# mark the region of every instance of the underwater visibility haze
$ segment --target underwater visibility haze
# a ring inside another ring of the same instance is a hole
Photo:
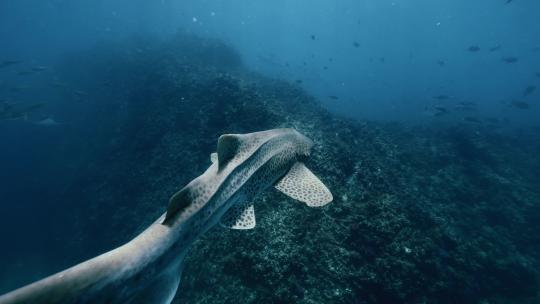
[[[308,1],[128,0],[20,0],[0,3],[0,303],[496,303],[540,304],[540,2],[529,0]]]

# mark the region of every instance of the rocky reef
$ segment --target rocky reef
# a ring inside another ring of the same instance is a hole
[[[207,168],[219,134],[242,133],[281,127],[293,127],[314,140],[316,147],[309,165],[334,194],[334,202],[323,208],[311,209],[275,191],[268,191],[256,201],[257,228],[247,231],[226,230],[216,227],[195,244],[188,256],[180,289],[173,303],[538,303],[540,255],[540,140],[537,132],[497,132],[478,125],[417,126],[351,120],[332,115],[298,85],[263,77],[247,70],[234,50],[218,41],[180,34],[170,41],[155,41],[140,37],[114,44],[105,44],[84,54],[76,54],[66,61],[65,77],[89,93],[92,104],[73,107],[73,114],[87,108],[77,124],[85,136],[84,166],[61,199],[66,205],[78,201],[61,227],[75,234],[68,237],[80,241],[66,242],[64,253],[77,256],[69,264],[92,256],[128,240],[164,212],[169,196]]]

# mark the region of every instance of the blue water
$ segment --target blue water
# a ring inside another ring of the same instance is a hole
[[[470,101],[477,103],[483,117],[507,117],[515,121],[534,122],[538,110],[510,111],[508,105],[514,98],[533,103],[539,97],[532,95],[522,99],[522,92],[529,85],[538,85],[539,51],[538,3],[531,1],[513,1],[507,5],[504,1],[423,1],[412,3],[405,1],[325,1],[284,1],[238,1],[231,3],[220,1],[161,1],[157,3],[110,1],[80,1],[76,4],[69,1],[23,1],[2,4],[1,16],[2,58],[13,58],[43,64],[53,63],[70,51],[83,49],[103,40],[113,40],[136,33],[145,33],[165,37],[182,28],[204,36],[220,38],[238,49],[246,63],[255,70],[292,81],[301,80],[302,86],[321,99],[329,109],[355,117],[389,120],[422,120],[422,111],[427,104],[434,103],[433,96],[444,95],[453,97],[448,103]],[[500,60],[505,57],[516,57],[519,61],[510,65]],[[473,45],[481,48],[474,54],[466,50]],[[339,96],[337,101],[326,96]],[[444,62],[444,66],[438,66],[438,61]]]
[[[395,144],[397,154],[378,154],[375,158],[395,160],[403,156],[403,167],[432,169],[437,166],[425,159],[432,157],[444,164],[458,164],[465,169],[439,170],[437,177],[419,185],[437,193],[431,185],[445,179],[443,174],[466,177],[453,179],[483,193],[459,198],[482,205],[470,212],[486,212],[482,204],[519,206],[514,217],[524,221],[499,223],[501,209],[484,225],[507,227],[500,234],[509,240],[539,228],[534,223],[539,186],[538,143],[540,124],[540,2],[531,0],[424,0],[412,1],[344,0],[340,1],[240,0],[234,1],[50,0],[0,1],[0,245],[0,294],[118,246],[135,235],[164,210],[168,193],[160,193],[156,185],[129,175],[132,163],[144,174],[159,176],[166,156],[155,156],[163,143],[156,140],[171,129],[197,128],[200,137],[182,145],[190,155],[209,154],[219,134],[238,130],[253,131],[270,127],[277,117],[255,117],[262,94],[255,89],[246,103],[235,95],[252,80],[276,85],[276,92],[284,83],[294,88],[292,95],[282,94],[293,103],[309,95],[335,118],[360,124],[373,123],[387,132],[380,134],[383,150]],[[526,292],[513,285],[508,293],[486,293],[487,287],[470,285],[475,276],[466,265],[459,269],[470,276],[456,302],[472,294],[476,300],[504,301],[495,303],[534,303],[537,298],[518,299],[515,294],[530,294],[537,283],[540,250],[517,240],[510,246],[521,255],[515,258],[526,270]],[[196,58],[184,73],[194,77],[193,83],[172,78],[174,64],[164,61],[178,32],[183,42],[176,42],[189,58]],[[412,303],[423,299],[394,296],[382,282],[376,294],[354,302],[354,295],[341,302],[330,296],[325,301],[344,303],[383,303],[385,299]],[[153,127],[145,118],[167,120],[174,110],[158,108],[170,97],[186,103],[181,121]],[[422,128],[411,141],[418,149],[398,151],[401,143],[390,135],[396,124],[405,128]],[[185,183],[202,171],[207,163],[194,162],[179,170],[177,182]],[[343,172],[321,166],[321,170],[343,178],[334,182],[345,188],[357,175],[352,167]],[[244,81],[205,82],[207,78],[228,73],[244,77]],[[229,100],[254,113],[240,117],[225,108]],[[337,138],[335,144],[354,143],[340,137],[355,131],[348,129],[324,130]],[[265,301],[282,301],[285,297],[269,296],[258,287],[251,290]],[[150,206],[137,201],[144,193],[164,200]],[[359,276],[355,291],[359,295],[372,284]],[[500,185],[521,185],[502,194],[489,196]],[[132,218],[121,220],[116,210],[133,210]],[[286,123],[307,128],[308,123],[292,118]],[[440,303],[452,303],[448,295],[438,294]],[[108,203],[92,201],[99,197],[91,192],[100,192]],[[290,110],[301,116],[302,107],[291,106]],[[451,211],[445,219],[457,227]],[[328,152],[330,164],[339,153]],[[151,185],[156,188],[145,192],[139,187]],[[427,293],[424,299],[433,300],[438,297]],[[505,274],[484,274],[498,279]],[[173,90],[175,80],[183,85]],[[368,138],[377,132],[366,131]],[[364,163],[347,159],[358,166]],[[436,254],[447,255],[445,248]],[[55,125],[45,125],[47,118]],[[498,250],[489,248],[487,255]]]

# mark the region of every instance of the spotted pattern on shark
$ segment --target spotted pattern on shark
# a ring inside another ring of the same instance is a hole
[[[316,176],[307,169],[303,163],[296,162],[290,170],[287,176],[284,177],[280,182],[276,184],[276,188],[286,194],[293,198],[306,203],[309,207],[320,207],[327,204],[333,200],[332,194]]]

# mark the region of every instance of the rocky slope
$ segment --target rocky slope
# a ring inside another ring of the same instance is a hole
[[[78,206],[62,226],[76,232],[81,241],[68,244],[67,252],[78,252],[80,260],[128,240],[162,213],[171,194],[202,172],[208,166],[219,135],[225,133],[242,133],[280,127],[294,127],[315,141],[316,147],[309,165],[333,192],[336,201],[323,208],[311,209],[275,191],[268,191],[256,202],[257,228],[249,231],[232,231],[216,227],[195,244],[188,257],[176,303],[534,303],[540,301],[538,293],[540,196],[539,135],[504,136],[480,126],[410,126],[353,121],[333,116],[298,86],[257,75],[245,70],[235,52],[220,42],[182,34],[167,43],[139,39],[116,45],[107,45],[72,59],[84,73],[72,74],[78,86],[90,91],[96,102],[79,125],[94,123],[88,132],[88,163],[64,197],[66,201],[76,198]]]

